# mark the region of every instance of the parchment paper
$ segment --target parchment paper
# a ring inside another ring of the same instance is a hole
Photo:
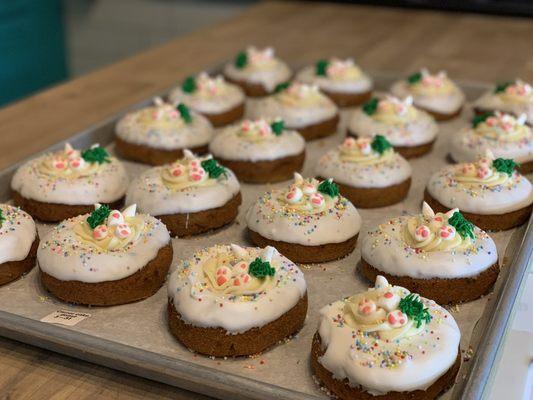
[[[234,359],[215,359],[191,353],[172,337],[167,328],[166,313],[167,298],[165,286],[155,295],[148,299],[134,304],[105,308],[91,308],[68,305],[54,298],[41,287],[36,268],[24,278],[0,288],[0,310],[37,320],[57,310],[64,309],[86,311],[92,315],[75,326],[65,328],[168,356],[191,361],[199,364],[305,393],[327,398],[326,394],[318,388],[311,375],[309,361],[311,339],[317,328],[319,309],[326,304],[367,289],[372,283],[368,282],[356,271],[360,258],[360,247],[358,243],[356,250],[346,258],[325,264],[302,267],[308,284],[309,304],[308,316],[304,327],[295,337],[257,356]],[[413,169],[412,187],[406,200],[398,205],[371,210],[360,209],[365,230],[388,218],[402,214],[419,212],[424,188],[430,174],[447,164],[447,145],[449,137],[470,120],[472,112],[464,111],[462,117],[451,122],[440,124],[440,133],[434,149],[429,155],[411,161]],[[233,243],[251,245],[245,234],[245,212],[256,198],[272,186],[242,184],[243,201],[236,222],[220,230],[193,238],[173,240],[174,252],[174,261],[191,256],[195,251],[214,244]],[[492,307],[487,307],[490,296],[451,309],[461,329],[462,334],[461,347],[465,361],[458,377],[458,391],[469,367],[468,360],[475,351],[477,340],[482,333],[483,323],[473,332],[485,310],[493,312]],[[321,154],[342,141],[344,134],[339,133],[332,137],[309,143],[307,149],[307,157],[303,174],[307,176],[313,175],[314,166]],[[516,230],[491,234],[498,247],[502,269],[495,291],[499,290],[501,282],[505,279],[508,257],[504,257],[505,250],[512,236],[516,244],[525,232],[523,227]],[[132,177],[144,170],[146,166],[127,162],[128,172]],[[39,224],[39,233],[41,237],[52,227]],[[443,398],[452,398],[451,389]],[[286,182],[273,185],[277,187],[286,186]],[[343,126],[348,112],[343,112]],[[479,91],[470,92],[470,97]]]

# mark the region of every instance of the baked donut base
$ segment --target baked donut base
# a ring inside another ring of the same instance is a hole
[[[391,392],[381,395],[373,395],[359,387],[350,386],[348,379],[340,380],[334,378],[333,374],[322,365],[318,360],[326,351],[322,350],[321,339],[317,331],[313,338],[311,353],[311,368],[315,377],[322,384],[340,400],[352,400],[356,399],[361,400],[431,400],[436,399],[439,395],[447,390],[453,385],[461,365],[461,353],[459,349],[455,363],[435,382],[425,390],[417,390],[406,392]]]
[[[202,113],[202,115],[206,117],[211,123],[215,127],[219,127],[227,125],[235,122],[239,120],[243,117],[245,108],[245,104],[243,100],[243,102],[232,108],[222,113]]]
[[[28,254],[24,259],[16,261],[8,261],[0,264],[0,285],[3,285],[18,279],[23,275],[30,271],[35,266],[36,262],[36,255],[39,244],[39,239],[38,234],[32,244]]]
[[[196,235],[202,233],[221,227],[232,222],[237,216],[239,206],[243,200],[240,191],[225,204],[219,207],[192,213],[182,213],[161,215],[155,216],[165,224],[172,237],[179,237]]]
[[[183,157],[183,149],[174,149],[170,150],[164,149],[160,149],[141,144],[136,144],[129,142],[123,140],[117,136],[115,136],[115,150],[118,155],[124,159],[151,165],[161,165],[173,162]],[[205,154],[208,150],[208,146],[206,143],[205,145],[189,148],[194,154]]]
[[[314,140],[330,136],[336,134],[339,121],[339,114],[336,114],[335,116],[329,119],[310,125],[304,127],[298,128],[288,127],[297,131],[303,136],[306,141]]]
[[[15,205],[21,208],[34,218],[43,222],[57,222],[81,215],[91,213],[94,209],[94,205],[72,205],[53,203],[48,203],[26,198],[16,191],[12,190],[12,196]],[[120,209],[124,204],[124,197],[122,197],[116,201],[109,203],[102,203],[108,205],[112,209]]]
[[[521,225],[527,222],[531,214],[533,205],[530,205],[511,212],[500,214],[477,214],[461,211],[464,217],[478,227],[483,230],[498,231],[511,229]],[[435,212],[448,212],[452,207],[447,207],[443,205],[437,200],[432,197],[426,189],[424,193],[424,201],[428,203]]]
[[[228,76],[224,74],[225,80],[238,86],[242,88],[245,93],[247,97],[257,98],[258,97],[264,97],[269,95],[273,93],[273,91],[269,91],[265,88],[263,84],[259,83],[255,83],[244,80],[233,79]],[[287,81],[290,81],[290,77]]]
[[[298,172],[302,170],[305,159],[305,150],[298,154],[271,160],[250,161],[238,160],[231,160],[214,156],[221,164],[233,171],[240,181],[250,183],[273,183],[288,180],[293,178],[294,172]]]
[[[374,282],[378,275],[384,276],[391,284],[404,287],[413,292],[430,299],[441,305],[456,304],[475,300],[490,292],[497,279],[499,272],[498,262],[492,265],[477,275],[470,277],[452,278],[448,279],[442,278],[435,278],[423,279],[406,276],[397,276],[381,271],[370,264],[363,258],[361,258],[360,268],[362,273],[369,281]]]
[[[404,181],[390,186],[378,188],[368,188],[351,186],[336,182],[339,187],[341,195],[347,198],[354,205],[359,208],[377,208],[392,205],[400,202],[405,199],[409,191],[411,183],[411,178],[409,178]],[[327,178],[321,177],[318,179],[324,180]]]
[[[118,280],[92,283],[77,281],[64,281],[56,278],[40,270],[41,282],[48,291],[61,300],[70,303],[95,306],[110,306],[131,303],[150,297],[159,290],[165,281],[173,256],[172,244],[171,243],[159,249],[157,255],[140,270],[129,276]]]
[[[290,260],[297,263],[319,263],[337,260],[346,256],[352,252],[356,245],[358,234],[345,241],[338,243],[333,243],[311,246],[268,239],[262,236],[258,233],[248,228],[248,234],[252,243],[260,247],[273,246],[282,254]]]
[[[402,155],[406,159],[416,158],[424,155],[430,152],[435,142],[435,138],[434,140],[428,143],[423,144],[415,146],[393,146],[395,151]],[[355,138],[359,138],[359,135],[352,131],[348,127],[347,131],[347,135]]]
[[[189,324],[183,321],[173,304],[172,298],[170,299],[167,307],[169,328],[172,334],[185,346],[189,349],[202,354],[217,357],[233,357],[257,354],[275,345],[279,342],[297,333],[302,327],[306,317],[308,305],[307,293],[292,308],[275,320],[261,327],[255,327],[242,333],[234,334],[229,333],[223,328],[200,327]]]
[[[339,107],[351,107],[358,106],[365,103],[371,99],[372,95],[372,90],[367,90],[369,91],[358,93],[348,92],[328,91],[330,90],[320,89],[326,95]]]

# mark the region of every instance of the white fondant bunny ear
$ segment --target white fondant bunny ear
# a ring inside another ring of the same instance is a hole
[[[189,159],[195,159],[195,156],[193,152],[192,152],[188,149],[184,149],[183,152],[184,158]]]
[[[389,285],[388,281],[387,280],[384,276],[380,275],[379,274],[376,278],[374,288],[379,290],[380,289],[384,289],[388,287]]]
[[[136,214],[136,210],[137,206],[136,204],[132,204],[122,211],[122,215],[125,217],[134,217]]]
[[[423,76],[429,76],[430,74],[429,69],[428,71],[427,67],[422,67],[424,68],[421,68],[420,72],[422,75]]]
[[[65,153],[69,154],[73,152],[74,149],[73,148],[68,141],[67,143],[65,143],[64,149]]]
[[[273,47],[266,47],[263,51],[264,56],[270,58],[274,56],[274,51]]]
[[[103,205],[99,203],[95,203],[94,206],[95,210],[99,209],[99,208]]]
[[[437,74],[438,78],[443,79],[447,78],[447,72],[443,70],[442,70]]]
[[[303,183],[304,179],[302,175],[297,172],[294,172],[294,181],[296,184],[300,184]]]
[[[95,143],[91,145],[90,148],[91,149],[97,148],[101,146],[100,145],[99,143]]]
[[[407,96],[403,101],[404,105],[408,106],[406,107],[412,106],[413,102],[413,97],[411,96]]]
[[[448,217],[446,218],[451,218],[455,213],[459,211],[459,209],[457,208],[453,208],[455,209],[452,209],[445,213],[445,215]]]
[[[162,98],[158,96],[156,97],[154,97],[153,100],[154,105],[159,106],[165,105],[164,104],[164,102]]]
[[[233,253],[236,257],[242,259],[247,257],[248,255],[248,251],[244,248],[240,246],[235,244],[231,244],[230,246]]]
[[[485,153],[485,157],[490,160],[491,160],[491,161],[495,159],[493,152],[489,149],[486,149]]]
[[[422,215],[427,218],[433,218],[435,215],[435,213],[428,203],[424,201],[422,207]]]
[[[270,262],[272,259],[273,255],[274,255],[276,250],[275,248],[271,246],[268,246],[264,248],[261,255],[261,259],[264,261]]]
[[[527,120],[527,115],[524,113],[522,113],[517,119],[517,124],[522,125],[524,125]]]

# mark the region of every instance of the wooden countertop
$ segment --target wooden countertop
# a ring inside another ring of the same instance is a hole
[[[331,4],[295,2],[267,2],[253,7],[233,19],[175,40],[169,43],[74,80],[62,84],[0,110],[0,169],[26,157],[172,85],[187,75],[229,58],[248,44],[273,45],[281,57],[293,63],[314,62],[317,58],[330,55],[353,56],[363,68],[374,71],[408,73],[423,66],[433,69],[446,69],[452,78],[492,82],[520,78],[533,82],[533,54],[529,51],[533,38],[533,25],[530,19],[508,18]],[[106,398],[135,399],[159,398],[192,399],[191,395],[177,389],[4,339],[0,339],[0,397],[14,399],[102,399]]]

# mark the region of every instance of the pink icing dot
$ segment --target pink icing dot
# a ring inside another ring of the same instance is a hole
[[[392,325],[393,325],[397,322],[396,319],[393,314],[389,314],[388,317],[388,322]]]
[[[236,286],[240,286],[241,284],[241,282],[239,278],[235,278],[233,282],[233,285]]]
[[[183,171],[181,169],[177,168],[173,170],[172,171],[172,175],[177,177],[181,175]]]
[[[195,173],[191,175],[191,179],[194,181],[200,181],[202,179],[202,175],[198,174],[199,173]]]
[[[220,286],[227,282],[227,278],[225,276],[221,275],[217,277],[216,281],[219,286]]]
[[[388,292],[384,294],[384,297],[387,298],[391,298],[393,297],[393,293],[389,292]]]

